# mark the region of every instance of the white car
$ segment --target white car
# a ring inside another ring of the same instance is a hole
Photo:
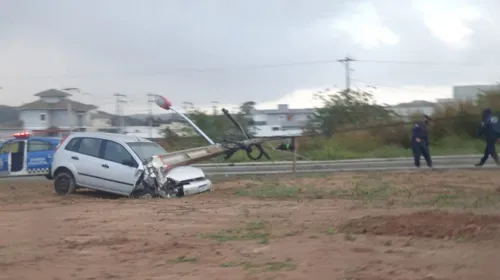
[[[59,195],[65,195],[73,193],[80,187],[103,191],[120,195],[135,197],[179,197],[211,190],[212,183],[206,177],[201,169],[189,166],[180,166],[169,169],[168,165],[154,159],[167,153],[164,149],[155,143],[146,139],[134,136],[109,133],[75,132],[62,140],[54,153],[51,169],[51,176],[54,181],[54,190]]]

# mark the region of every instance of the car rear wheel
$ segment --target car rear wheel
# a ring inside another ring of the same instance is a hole
[[[64,196],[69,195],[75,193],[76,189],[76,185],[75,180],[73,176],[70,172],[62,172],[58,174],[57,174],[54,179],[54,191],[55,191],[57,195]]]

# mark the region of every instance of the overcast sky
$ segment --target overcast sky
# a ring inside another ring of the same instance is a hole
[[[310,107],[319,104],[311,102],[313,93],[324,88],[345,87],[344,66],[335,60],[348,55],[358,60],[352,63],[352,87],[376,86],[375,95],[380,102],[395,103],[418,99],[431,100],[450,96],[452,84],[473,84],[494,83],[498,81],[500,68],[500,21],[494,13],[500,11],[500,1],[486,0],[374,0],[370,1],[350,0],[86,0],[0,0],[0,88],[0,104],[17,105],[34,100],[33,94],[49,88],[77,87],[91,95],[74,94],[76,100],[93,103],[108,111],[114,111],[113,92],[120,92],[129,96],[128,113],[147,113],[146,92],[164,94],[180,107],[182,102],[189,101],[199,106],[209,106],[212,100],[230,107],[248,100],[256,101],[262,107],[272,107],[279,103],[289,103],[293,107]]]

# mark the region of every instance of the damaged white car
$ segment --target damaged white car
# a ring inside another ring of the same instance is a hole
[[[71,134],[61,141],[54,154],[51,170],[51,175],[54,180],[54,190],[59,195],[65,195],[73,193],[80,187],[98,190],[116,194],[134,197],[176,197],[210,191],[212,184],[201,169],[189,166],[175,166],[165,163],[163,159],[168,153],[157,144],[146,139],[133,136],[108,133],[96,133],[79,132]]]
[[[81,187],[134,197],[178,197],[205,192],[212,190],[212,184],[201,169],[189,166],[190,164],[223,155],[226,159],[232,156],[237,150],[244,150],[250,159],[257,160],[263,157],[270,158],[260,144],[270,138],[250,138],[246,132],[241,126],[229,113],[226,109],[221,109],[228,118],[241,132],[245,139],[240,141],[231,141],[225,140],[220,143],[215,143],[198,127],[186,116],[171,106],[171,102],[161,96],[156,96],[156,102],[159,107],[176,112],[188,123],[207,141],[209,145],[196,148],[168,153],[158,145],[146,139],[134,136],[108,133],[92,133],[82,132],[72,133],[61,141],[54,154],[51,168],[50,177],[54,179],[54,188],[57,194],[64,195],[73,193],[77,188]],[[258,155],[253,155],[253,148],[258,149]],[[291,137],[279,137],[274,139],[282,139]]]

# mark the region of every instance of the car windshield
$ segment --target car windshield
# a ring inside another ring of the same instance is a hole
[[[129,145],[132,150],[136,153],[139,158],[143,161],[149,158],[154,155],[165,154],[167,153],[162,147],[154,143],[148,142],[128,142],[127,144]]]

